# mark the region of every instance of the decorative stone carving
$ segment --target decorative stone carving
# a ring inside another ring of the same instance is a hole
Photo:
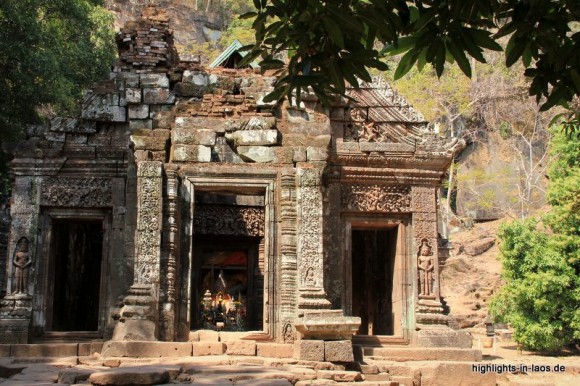
[[[74,207],[108,207],[112,206],[112,184],[110,179],[102,178],[80,178],[58,177],[50,177],[45,179],[42,184],[41,195],[41,205],[51,206]]]
[[[375,142],[394,142],[389,137],[386,131],[381,129],[380,125],[368,119],[368,113],[366,113],[360,108],[351,108],[349,110],[350,122],[345,125],[344,136],[344,141]]]
[[[159,271],[160,237],[162,194],[161,163],[157,161],[141,161],[138,166],[138,209],[137,232],[137,253],[135,259],[135,279],[137,284],[153,284]]]
[[[321,170],[312,168],[308,169],[299,169],[299,176],[300,188],[299,192],[300,216],[298,236],[299,256],[300,295],[299,308],[305,309],[320,308],[330,308],[330,303],[326,298],[323,286],[323,249],[322,208],[322,194],[320,188]]]
[[[29,249],[29,240],[25,237],[21,237],[18,241],[14,254],[13,261],[13,294],[28,294],[28,284],[29,268],[32,263],[32,260]]]
[[[290,171],[281,173],[280,206],[280,224],[281,238],[280,242],[281,260],[281,284],[280,288],[281,310],[284,317],[294,317],[296,302],[297,270],[297,242],[296,238],[297,230],[296,189],[296,176],[294,172]]]
[[[420,287],[419,296],[421,298],[425,298],[434,299],[435,297],[433,289],[435,265],[434,258],[432,251],[432,248],[427,239],[423,239],[418,249],[419,249],[417,260]]]
[[[414,186],[412,193],[412,208],[414,212],[427,212],[436,213],[435,188],[431,187],[420,187]]]
[[[392,186],[373,184],[375,185],[352,184],[350,185],[342,185],[341,190],[341,198],[343,210],[371,212],[409,212],[411,209],[411,188],[408,186]]]
[[[283,329],[283,335],[282,333],[284,343],[294,343],[295,339],[295,332],[291,322],[288,321],[284,324]]]
[[[264,236],[265,218],[265,212],[263,207],[222,206],[218,205],[199,205],[195,207],[194,216],[194,233],[199,234],[230,235],[257,236]]]

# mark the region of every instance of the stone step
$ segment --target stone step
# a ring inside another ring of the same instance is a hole
[[[483,360],[481,350],[453,348],[422,348],[400,347],[363,347],[363,353],[365,361],[368,359],[377,360],[386,360],[402,362],[415,361],[427,361],[431,360],[446,361],[474,362]]]

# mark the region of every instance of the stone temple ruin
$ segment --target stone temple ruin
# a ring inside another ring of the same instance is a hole
[[[387,84],[377,81],[348,92],[355,102],[344,99],[326,110],[313,96],[304,98],[300,106],[264,104],[263,97],[272,90],[274,79],[251,69],[204,68],[197,62],[180,62],[173,48],[168,20],[163,12],[149,7],[141,20],[128,24],[117,36],[120,60],[109,77],[86,94],[80,119],[56,118],[47,125],[29,128],[28,138],[17,145],[13,152],[11,218],[4,282],[6,293],[0,307],[0,342],[13,344],[60,340],[149,341],[188,342],[208,330],[236,333],[251,340],[293,345],[295,356],[315,355],[308,345],[347,344],[472,347],[461,334],[448,327],[440,293],[436,191],[460,143],[445,141],[433,133],[424,118]]]

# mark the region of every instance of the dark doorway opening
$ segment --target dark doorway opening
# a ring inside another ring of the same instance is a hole
[[[261,330],[263,326],[263,277],[260,271],[258,254],[261,237],[219,235],[221,236],[206,235],[194,237],[194,256],[192,284],[192,302],[191,329],[209,329],[227,331],[242,331]]]
[[[98,331],[99,305],[103,243],[103,225],[101,220],[62,219],[53,221],[51,249],[51,267],[53,282],[48,284],[52,291],[52,305],[51,314],[48,318],[51,331]]]
[[[353,315],[361,318],[361,325],[358,332],[359,335],[395,335],[395,323],[400,323],[395,316],[396,312],[393,308],[393,293],[396,279],[395,270],[395,264],[397,236],[397,228],[391,229],[352,229],[351,255],[352,261],[352,307]]]

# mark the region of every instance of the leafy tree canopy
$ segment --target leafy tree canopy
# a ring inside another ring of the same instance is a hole
[[[514,339],[527,348],[537,350],[556,350],[568,344],[580,342],[580,248],[580,140],[576,138],[565,138],[563,133],[555,133],[552,142],[552,153],[559,156],[552,165],[549,172],[550,180],[548,199],[552,207],[541,223],[536,220],[515,221],[500,228],[499,236],[501,240],[500,248],[503,267],[503,277],[506,283],[492,301],[490,310],[497,319],[511,324],[514,329]]]
[[[53,113],[68,114],[75,113],[83,88],[106,76],[115,55],[112,27],[112,17],[100,6],[101,0],[1,0],[0,5],[0,91],[0,140],[18,136],[26,124],[37,122],[42,115],[49,115]]]
[[[470,58],[485,63],[484,50],[502,51],[497,39],[510,36],[505,51],[506,66],[510,66],[519,61],[526,65],[525,74],[531,78],[529,92],[539,100],[545,97],[544,110],[558,104],[567,106],[580,91],[580,32],[575,32],[576,22],[580,21],[580,3],[576,0],[420,0],[411,1],[390,0],[253,0],[257,11],[246,13],[243,17],[252,19],[256,42],[247,61],[262,57],[262,68],[279,70],[279,78],[274,92],[268,96],[270,100],[288,97],[294,92],[300,100],[300,93],[309,87],[324,101],[329,94],[344,94],[347,83],[356,87],[359,80],[371,81],[369,69],[385,70],[387,66],[381,59],[384,54],[403,54],[394,75],[399,79],[416,64],[420,69],[430,63],[441,76],[446,62],[456,63],[466,75],[471,76]],[[287,52],[290,59],[287,65],[276,59],[277,55]]]

